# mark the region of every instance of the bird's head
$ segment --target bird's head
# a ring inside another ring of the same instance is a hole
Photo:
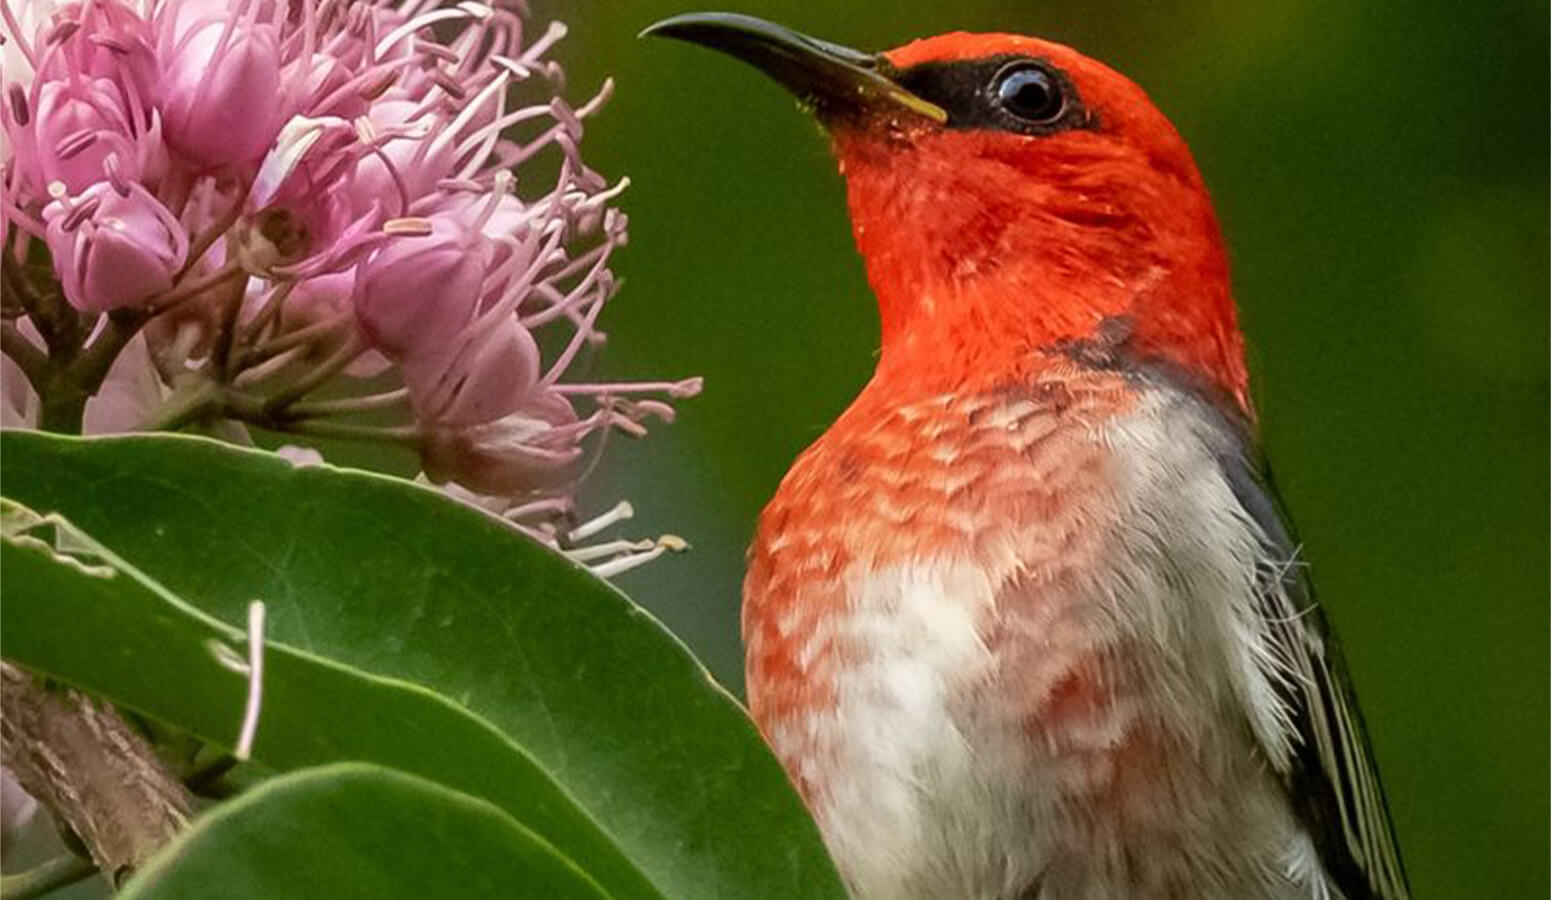
[[[798,96],[828,130],[847,185],[854,233],[880,306],[884,340],[880,369],[940,386],[1013,376],[1064,357],[1088,364],[1126,368],[1163,367],[1232,398],[1248,411],[1246,376],[1219,227],[1201,177],[1182,138],[1139,87],[1121,75],[1061,44],[1016,35],[955,33],[922,40],[876,55],[854,51],[749,17],[709,13],[678,16],[646,30],[715,48],[755,65]]]

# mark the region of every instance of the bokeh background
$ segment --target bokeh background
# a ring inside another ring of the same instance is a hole
[[[851,0],[821,3],[739,0],[744,11],[857,47],[882,48],[952,29],[1020,31],[1071,43],[1141,82],[1189,141],[1212,189],[1230,242],[1267,448],[1353,666],[1418,898],[1531,898],[1548,896],[1548,338],[1548,17],[1545,3],[1209,2]],[[681,404],[681,420],[641,444],[618,440],[587,490],[598,504],[629,496],[644,528],[684,534],[695,549],[624,577],[622,585],[686,640],[725,685],[742,690],[737,618],[743,555],[757,514],[793,458],[840,412],[869,375],[877,344],[875,311],[849,237],[840,183],[819,132],[781,91],[744,66],[690,45],[634,38],[652,20],[694,8],[685,0],[534,0],[536,16],[564,18],[573,28],[558,54],[578,98],[612,74],[619,90],[584,142],[588,162],[609,175],[629,174],[632,242],[616,268],[628,282],[603,321],[613,338],[598,371],[619,377],[705,375],[706,394]]]

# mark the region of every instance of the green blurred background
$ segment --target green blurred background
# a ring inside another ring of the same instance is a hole
[[[1180,2],[787,2],[742,0],[740,10],[865,49],[955,29],[1018,31],[1068,42],[1137,79],[1186,136],[1212,189],[1228,235],[1268,450],[1354,668],[1418,898],[1530,898],[1548,896],[1548,289],[1548,17],[1545,3]],[[686,640],[725,685],[742,689],[738,609],[743,554],[757,514],[793,458],[839,413],[868,376],[876,348],[876,315],[849,235],[840,183],[818,131],[780,90],[745,67],[696,47],[633,37],[654,19],[695,8],[682,0],[535,0],[535,16],[567,19],[573,30],[558,52],[578,98],[612,74],[619,90],[583,145],[590,164],[611,175],[629,174],[632,242],[616,267],[628,282],[603,322],[613,337],[599,372],[622,377],[706,375],[706,394],[681,404],[681,420],[643,442],[618,441],[588,489],[595,506],[625,495],[637,505],[640,529],[683,533],[695,549],[622,578],[622,585]]]

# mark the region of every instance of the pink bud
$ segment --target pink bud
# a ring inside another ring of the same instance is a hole
[[[428,477],[436,483],[454,482],[473,491],[489,495],[516,496],[562,486],[574,475],[573,467],[583,454],[575,435],[576,414],[568,401],[557,393],[548,392],[533,396],[523,409],[490,423],[459,429],[433,428],[421,443],[422,464]]]
[[[47,81],[77,80],[83,75],[93,79],[107,79],[123,86],[127,97],[149,99],[156,83],[156,58],[150,25],[123,0],[94,0],[94,2],[70,4],[54,15],[53,48],[42,55],[39,77]]]
[[[431,235],[398,235],[359,266],[353,303],[359,323],[371,344],[393,360],[413,356],[425,358],[448,351],[474,317],[486,268],[487,252],[482,243],[470,238],[456,223],[434,219]]]
[[[117,104],[116,92],[111,82],[86,80],[51,82],[42,87],[38,101],[34,166],[42,184],[61,181],[70,193],[77,193],[105,178],[104,160],[116,148],[109,136],[128,137],[128,124]]]
[[[517,410],[538,380],[540,368],[539,348],[530,333],[513,318],[504,316],[485,330],[476,325],[475,333],[460,351],[450,356],[443,354],[406,358],[401,366],[418,419],[451,427],[479,425],[496,420]]]
[[[171,213],[140,185],[132,183],[127,197],[119,194],[107,182],[98,182],[73,199],[58,199],[44,209],[48,245],[67,301],[79,311],[97,313],[138,304],[171,287],[174,275],[183,264],[188,248],[188,237]]]
[[[269,147],[282,123],[280,80],[281,59],[273,26],[204,19],[179,40],[163,71],[159,104],[165,123],[168,142],[182,155],[201,164],[216,165],[257,161]]]

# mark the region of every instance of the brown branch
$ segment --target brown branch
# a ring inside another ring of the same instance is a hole
[[[42,337],[51,357],[66,360],[72,359],[79,350],[84,337],[81,317],[64,299],[56,284],[51,284],[47,290],[42,290],[28,277],[26,260],[18,259],[7,247],[0,259],[0,284],[7,295],[7,303],[16,301]]]
[[[35,390],[47,376],[49,361],[45,351],[35,345],[24,336],[13,321],[0,322],[0,351],[13,360],[21,370]]]
[[[0,756],[22,786],[80,838],[97,865],[115,887],[120,886],[186,823],[192,800],[181,784],[160,764],[150,746],[109,707],[70,689],[48,687],[38,678],[10,664],[0,662]]]

